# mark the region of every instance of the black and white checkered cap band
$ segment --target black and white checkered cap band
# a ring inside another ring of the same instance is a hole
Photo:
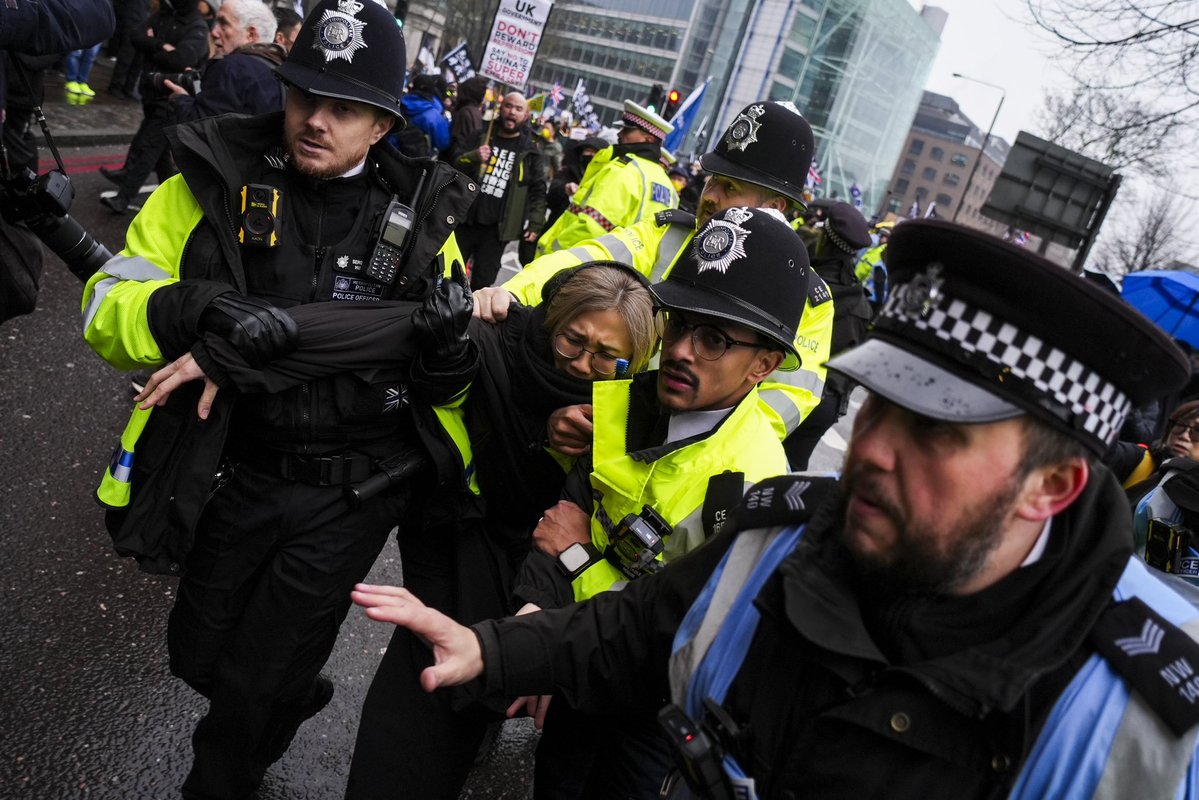
[[[948,296],[940,291],[909,284],[891,295],[880,316],[931,334],[944,342],[955,344],[965,351],[982,356],[1002,368],[1004,383],[1009,385],[1013,376],[1027,388],[1048,396],[1075,415],[1079,427],[1106,444],[1113,442],[1132,407],[1131,399],[1118,388],[1081,362],[1055,347],[982,309]]]

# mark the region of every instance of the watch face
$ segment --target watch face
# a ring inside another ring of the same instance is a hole
[[[572,573],[576,572],[587,564],[590,559],[588,553],[582,544],[576,542],[562,552],[559,556],[559,561],[565,569]]]

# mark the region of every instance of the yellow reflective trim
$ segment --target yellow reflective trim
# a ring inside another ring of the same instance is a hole
[[[144,410],[135,406],[130,419],[120,437],[120,444],[106,468],[96,492],[97,500],[109,508],[123,508],[128,506],[131,495],[131,483],[128,478],[121,479],[114,471],[114,466],[123,453],[129,456],[124,459],[127,467],[131,467],[135,452],[136,443],[140,438],[154,408]],[[126,474],[128,470],[117,470]]]

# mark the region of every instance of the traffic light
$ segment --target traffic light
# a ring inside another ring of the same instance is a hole
[[[676,89],[671,89],[667,95],[662,112],[662,117],[669,121],[677,111],[682,99],[680,91]]]
[[[394,15],[397,21],[397,25],[402,29],[405,23],[409,8],[409,0],[397,0],[394,11]]]
[[[660,84],[654,84],[649,93],[646,103],[647,109],[655,112],[662,107],[665,96],[665,88]]]

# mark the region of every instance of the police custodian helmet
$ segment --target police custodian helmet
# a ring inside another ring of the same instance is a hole
[[[764,101],[746,106],[724,132],[713,151],[702,156],[699,163],[706,172],[762,186],[788,198],[798,205],[804,207],[802,194],[807,181],[814,151],[814,137],[810,125],[792,103]]]
[[[322,0],[307,16],[287,59],[275,71],[285,82],[301,91],[321,96],[346,99],[366,103],[400,117],[406,63],[406,49],[402,33],[393,15],[383,6],[373,0]]]
[[[730,208],[714,216],[697,235],[664,280],[649,288],[659,306],[710,315],[748,326],[773,342],[787,355],[780,368],[786,371],[797,369],[801,362],[795,343],[809,287],[809,260],[803,242],[778,211],[771,209]]]

